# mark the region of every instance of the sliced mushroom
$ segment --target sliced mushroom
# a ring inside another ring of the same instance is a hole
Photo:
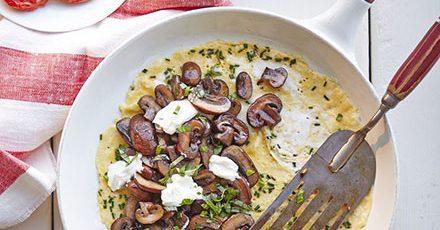
[[[239,112],[240,113],[242,106],[240,101],[238,100],[231,100],[231,108],[225,113],[229,113],[235,116],[238,116]]]
[[[227,97],[229,94],[229,90],[228,85],[224,81],[220,79],[204,78],[201,82],[202,85],[204,90],[209,94],[213,94]]]
[[[210,158],[213,154],[214,150],[214,147],[211,142],[210,144],[211,138],[209,137],[206,137],[202,138],[201,146],[207,146],[205,147],[200,149],[200,153],[203,164],[206,167],[204,168],[208,168],[209,164],[209,160]]]
[[[166,85],[162,84],[158,85],[157,85],[154,90],[155,91],[156,101],[161,107],[164,107],[174,100],[174,95]]]
[[[182,89],[181,85],[180,76],[178,75],[172,75],[174,76],[170,79],[169,83],[171,90],[171,91],[174,95],[174,98],[178,100],[183,99],[184,97],[184,89]]]
[[[152,194],[148,192],[141,189],[140,188],[134,181],[132,181],[127,184],[127,187],[131,195],[136,197],[139,201],[150,201],[152,198]]]
[[[123,118],[116,123],[116,128],[118,132],[120,135],[128,145],[132,146],[132,143],[129,132],[129,128],[130,118]]]
[[[140,114],[134,116],[130,119],[129,128],[129,132],[130,136],[133,146],[136,150],[144,155],[155,155],[155,149],[157,145],[155,134],[155,128],[151,121],[147,120],[145,117]]]
[[[144,117],[149,120],[152,122],[156,114],[161,108],[159,104],[157,104],[155,100],[152,96],[148,95],[145,95],[141,97],[138,102],[138,106],[144,111]]]
[[[220,183],[224,185],[232,187],[239,191],[239,198],[242,202],[246,204],[250,204],[252,199],[252,195],[251,190],[247,181],[247,180],[240,176],[240,177],[232,181],[224,179],[222,179]]]
[[[280,88],[285,82],[288,76],[288,73],[286,69],[282,67],[281,67],[274,69],[273,69],[266,67],[261,77],[257,83],[258,84],[262,84],[260,83],[266,82],[271,86],[274,88]]]
[[[187,85],[192,86],[196,86],[199,82],[201,78],[201,71],[200,66],[193,62],[187,62],[183,64],[182,69],[182,76],[181,80]]]
[[[163,160],[159,160],[157,161],[156,162],[157,166],[157,170],[164,176],[167,175],[171,168],[169,163]]]
[[[164,214],[164,210],[161,205],[157,204],[153,204],[152,202],[139,202],[140,208],[136,209],[135,216],[137,221],[142,224],[152,224],[158,221]]]
[[[216,132],[214,136],[215,139],[221,142],[225,145],[228,146],[232,144],[243,145],[247,140],[249,136],[249,131],[245,123],[233,115],[232,114],[224,113],[215,118],[214,121]]]
[[[196,93],[193,92],[188,95],[188,99],[192,104],[195,107],[200,111],[207,114],[213,114],[215,115],[223,113],[229,110],[231,106],[231,102],[230,101],[227,97],[213,94],[206,94],[200,97],[197,96]]]
[[[247,153],[241,148],[239,146],[231,145],[223,150],[221,155],[229,158],[236,163],[239,167],[239,172],[246,177],[250,187],[252,187],[256,184],[257,184],[259,177],[259,173],[253,162]]]
[[[193,159],[199,155],[199,145],[201,142],[201,138],[205,130],[205,128],[203,124],[200,120],[194,119],[191,120],[185,123],[185,126],[189,127],[191,131],[187,132],[179,133],[178,136],[178,142],[176,146],[176,150],[181,154],[185,155],[188,159]]]
[[[142,171],[140,173],[142,177],[149,180],[155,181],[160,177],[156,174],[158,173],[153,169],[146,165],[144,165]]]
[[[280,114],[283,106],[280,98],[275,95],[271,93],[267,93],[269,94],[265,94],[253,102],[249,107],[247,113],[247,120],[250,125],[255,128],[258,128],[266,125],[272,127],[279,123],[281,120]]]
[[[220,220],[213,218],[215,219],[211,220],[207,217],[203,217],[199,215],[194,215],[190,220],[190,222],[187,229],[190,230],[203,229],[216,230],[220,228],[222,222]]]
[[[250,228],[254,223],[254,221],[252,217],[248,214],[241,213],[237,213],[229,217],[221,226],[221,230],[238,230],[236,229],[242,230],[246,230]]]
[[[175,149],[176,146],[174,145],[170,145],[172,146],[167,146],[166,148],[168,156],[170,159],[170,161],[173,161],[177,159],[179,155],[178,154]]]
[[[165,187],[165,186],[150,180],[148,180],[144,178],[138,173],[137,173],[134,180],[136,184],[137,185],[138,185],[140,189],[146,191],[154,193],[159,193],[166,188]]]
[[[131,219],[135,219],[135,212],[137,208],[139,200],[134,196],[130,196],[125,203],[124,210],[124,216],[129,217]]]
[[[247,100],[251,98],[253,89],[252,82],[251,78],[248,73],[244,72],[240,72],[237,77],[236,80],[236,91],[238,96],[245,100]]]
[[[129,230],[133,229],[131,227],[134,225],[133,220],[128,217],[120,217],[113,222],[111,226],[111,230]]]
[[[200,170],[198,174],[193,178],[196,183],[200,186],[204,186],[209,184],[213,182],[216,178],[216,177],[212,172],[207,169],[202,169],[204,170]]]

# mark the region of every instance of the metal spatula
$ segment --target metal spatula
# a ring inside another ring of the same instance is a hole
[[[364,139],[368,132],[377,124],[387,111],[393,108],[414,89],[439,58],[440,54],[440,19],[430,29],[416,48],[399,69],[390,83],[377,112],[366,125],[356,132],[348,130],[338,131],[330,136],[284,189],[271,205],[266,210],[250,229],[261,229],[270,218],[289,197],[290,201],[270,228],[276,230],[283,229],[286,225],[291,229],[301,229],[310,221],[311,229],[322,229],[326,226],[330,229],[337,229],[344,221],[348,214],[356,207],[369,191],[374,182],[376,169],[375,155],[369,144]],[[295,213],[299,210],[303,211],[299,213]]]

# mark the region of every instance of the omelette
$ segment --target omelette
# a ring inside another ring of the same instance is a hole
[[[340,129],[357,130],[360,126],[359,113],[339,86],[335,79],[312,70],[302,57],[284,53],[270,47],[260,45],[245,41],[236,42],[217,40],[189,49],[185,49],[153,62],[139,73],[132,85],[127,88],[128,92],[125,101],[120,106],[121,117],[131,117],[141,112],[137,103],[140,97],[146,94],[154,95],[155,86],[162,84],[175,74],[181,74],[181,66],[189,60],[199,65],[204,76],[220,79],[227,83],[232,97],[236,98],[235,85],[237,74],[243,71],[247,72],[252,79],[253,89],[252,97],[247,100],[241,100],[242,108],[237,117],[246,122],[246,112],[250,104],[262,95],[268,93],[273,93],[281,99],[283,106],[281,113],[281,120],[274,128],[264,127],[257,129],[249,127],[249,138],[245,145],[241,146],[248,154],[260,173],[259,185],[252,187],[252,209],[248,211],[252,216],[256,220],[271,203],[293,177],[326,139],[332,133]],[[114,192],[109,188],[107,171],[110,164],[115,162],[115,151],[124,141],[118,133],[113,123],[109,128],[100,135],[100,142],[96,156],[96,165],[99,178],[99,186],[97,198],[102,222],[110,229],[113,221],[123,213],[124,205],[128,197],[128,192],[125,187]],[[362,229],[366,224],[372,202],[371,190],[361,203],[351,214],[340,228]],[[288,76],[283,86],[279,88],[273,88],[263,84],[257,83],[266,67],[275,69],[281,67],[287,70]]]

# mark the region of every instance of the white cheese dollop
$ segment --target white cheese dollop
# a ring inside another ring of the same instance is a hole
[[[108,186],[112,189],[110,190],[115,191],[121,188],[127,183],[128,183],[135,174],[136,172],[140,172],[143,168],[140,154],[136,155],[138,156],[133,156],[129,157],[131,163],[127,165],[128,164],[124,161],[118,161],[109,165],[107,174],[108,178]]]
[[[234,180],[240,177],[238,173],[238,165],[228,157],[224,157],[216,155],[212,155],[209,160],[209,170],[214,173],[218,177],[233,181]]]
[[[183,125],[187,121],[193,118],[198,112],[190,102],[186,99],[182,100],[178,100],[170,102],[167,106],[158,111],[153,121],[157,125],[164,130],[164,132],[171,135],[175,133],[177,128]]]
[[[177,207],[181,204],[184,199],[192,199],[190,200],[202,199],[203,197],[202,195],[203,189],[199,186],[193,181],[192,177],[186,175],[181,177],[178,173],[171,176],[171,183],[167,183],[166,187],[161,193],[162,204],[166,207]]]

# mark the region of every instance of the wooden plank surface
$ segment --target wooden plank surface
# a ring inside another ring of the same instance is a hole
[[[392,126],[396,143],[398,156],[398,196],[392,229],[439,229],[440,213],[440,171],[439,167],[440,153],[440,124],[439,120],[440,114],[440,89],[440,63],[437,63],[418,88],[403,102],[390,112],[388,117]],[[380,95],[386,90],[387,84],[397,69],[413,49],[427,30],[440,15],[440,0],[377,0],[371,11],[371,48],[372,82]]]

